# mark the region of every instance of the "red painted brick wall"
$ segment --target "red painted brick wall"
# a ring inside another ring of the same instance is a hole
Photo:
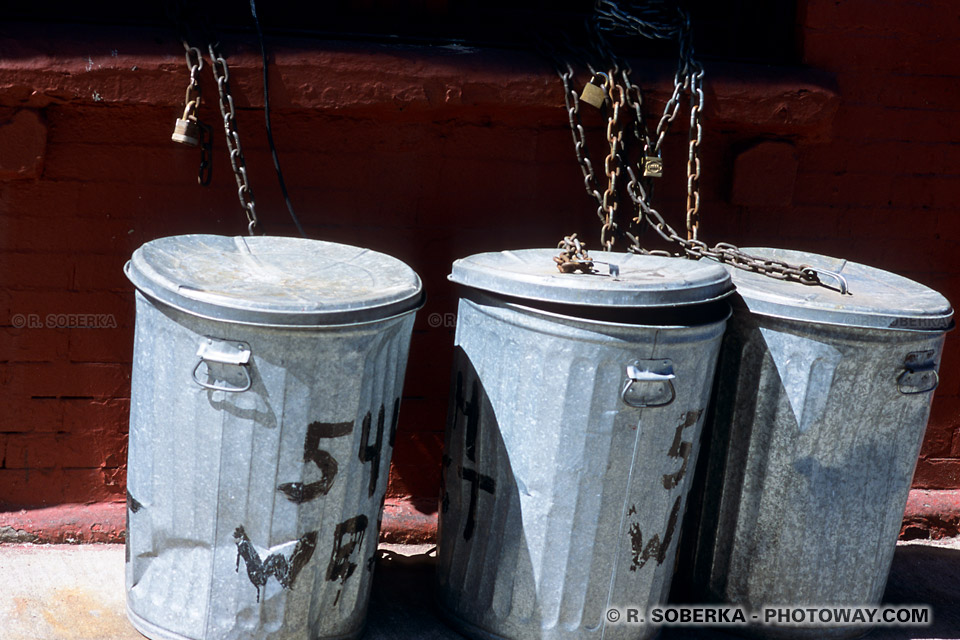
[[[245,226],[226,158],[209,70],[205,70],[202,119],[215,125],[214,185],[204,189],[195,184],[198,152],[168,141],[187,82],[180,44],[164,33],[127,34],[85,31],[28,31],[4,40],[0,66],[0,378],[4,409],[0,417],[0,510],[122,500],[133,327],[133,291],[121,271],[131,252],[150,238],[183,233],[242,234]],[[452,260],[479,251],[550,245],[574,230],[597,246],[598,225],[573,156],[559,82],[542,59],[526,53],[408,48],[286,41],[275,44],[273,83],[274,132],[292,199],[311,236],[367,246],[405,259],[422,277],[430,297],[415,326],[389,493],[395,504],[386,513],[406,527],[428,527],[435,508],[454,328],[431,326],[431,315],[455,313],[455,291],[445,280]],[[702,236],[706,241],[789,247],[844,257],[907,275],[960,301],[957,189],[960,184],[960,129],[956,119],[960,57],[958,13],[948,0],[915,3],[811,0],[798,3],[803,69],[708,64]],[[291,234],[265,143],[258,58],[249,43],[227,42],[240,128],[259,212],[269,233]],[[951,335],[915,485],[927,489],[960,489],[960,339]],[[669,139],[660,208],[681,226],[684,139],[678,134]],[[670,68],[642,66],[654,109],[663,106]],[[100,328],[67,328],[82,322]]]

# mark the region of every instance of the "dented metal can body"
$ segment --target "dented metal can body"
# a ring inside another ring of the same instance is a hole
[[[671,583],[679,527],[728,308],[723,299],[730,284],[710,266],[679,260],[603,254],[619,266],[619,278],[568,274],[557,279],[549,251],[532,250],[475,256],[481,265],[504,267],[493,280],[468,271],[475,265],[455,263],[452,279],[466,286],[458,308],[455,358],[443,466],[438,553],[438,598],[442,611],[455,627],[472,638],[615,638],[651,638],[659,629],[627,619],[627,611],[664,602]],[[631,282],[651,279],[673,283],[655,293],[631,287]],[[711,278],[713,283],[691,297],[691,289]],[[672,295],[688,297],[682,304],[672,304]]]
[[[944,297],[916,283],[879,270],[821,256],[774,250],[749,250],[776,259],[805,263],[838,274],[847,293],[797,284],[767,282],[752,274],[732,274],[739,293],[720,357],[714,407],[704,433],[705,442],[685,525],[680,567],[686,585],[680,598],[738,605],[757,612],[768,606],[878,606],[884,591],[934,391],[945,332],[951,327],[952,311]],[[859,637],[869,631],[869,626],[818,622],[812,625],[774,624],[739,627],[735,632],[765,638],[806,639]]]
[[[362,633],[414,314],[419,302],[419,280],[404,264],[377,253],[371,267],[397,270],[406,303],[379,318],[355,304],[357,322],[332,298],[371,297],[364,287],[379,291],[383,281],[356,264],[371,266],[370,254],[340,245],[274,238],[250,239],[188,236],[147,243],[126,268],[138,289],[128,459],[127,612],[136,629],[150,638],[176,640],[288,640],[307,638],[354,638]],[[209,259],[230,263],[234,279],[213,292],[211,283],[231,276],[211,269],[210,282],[198,283],[183,265]],[[341,282],[296,286],[319,268]],[[211,317],[223,305],[223,319]]]

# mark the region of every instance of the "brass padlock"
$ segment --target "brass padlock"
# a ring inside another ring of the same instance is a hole
[[[663,171],[663,162],[660,157],[652,156],[645,156],[643,160],[643,176],[657,178],[662,177]]]
[[[594,76],[584,87],[579,100],[596,108],[600,108],[607,98],[605,90],[597,84],[598,76]]]
[[[174,132],[171,137],[172,141],[190,146],[197,147],[200,145],[200,127],[196,121],[183,118],[176,119]]]

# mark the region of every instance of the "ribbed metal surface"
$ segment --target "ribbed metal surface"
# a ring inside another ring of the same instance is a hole
[[[724,320],[695,327],[653,327],[586,321],[542,313],[480,295],[460,301],[441,502],[438,575],[440,604],[459,629],[476,638],[649,638],[656,629],[606,623],[609,606],[643,606],[664,601],[670,584],[680,515],[697,453],[703,411],[707,404]],[[626,367],[637,359],[672,359],[676,399],[663,407],[633,408],[621,402]]]
[[[732,317],[720,359],[715,417],[705,429],[705,452],[693,496],[703,496],[695,510],[691,509],[691,523],[700,529],[688,542],[694,559],[691,578],[696,599],[738,604],[748,609],[785,605],[878,605],[885,585],[933,395],[930,372],[938,367],[945,333],[840,327],[766,317],[740,309]],[[766,627],[736,631],[766,638],[850,638],[865,634],[865,626],[814,629]]]
[[[138,293],[128,468],[128,610],[135,626],[149,637],[204,640],[273,640],[356,637],[362,631],[403,379],[414,312],[377,322],[318,330],[280,330],[201,319],[149,301]],[[249,344],[251,390],[240,393],[207,390],[192,379],[199,343],[210,337]]]

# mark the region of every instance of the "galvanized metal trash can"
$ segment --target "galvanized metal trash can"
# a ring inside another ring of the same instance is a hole
[[[353,638],[362,633],[414,314],[421,304],[422,284],[410,267],[387,255],[346,245],[290,238],[189,235],[150,241],[135,252],[124,270],[138,290],[128,457],[127,611],[135,627],[148,638],[206,640],[287,640]]]
[[[464,286],[457,319],[456,352],[446,438],[439,523],[438,598],[442,611],[455,627],[472,638],[604,639],[652,637],[658,629],[627,621],[627,608],[663,602],[670,584],[681,516],[712,383],[717,354],[729,309],[724,298],[732,291],[728,273],[715,263],[629,254],[602,254],[619,268],[619,275],[560,274],[553,263],[554,249],[479,254],[455,262],[450,279]]]
[[[759,274],[730,269],[738,291],[718,367],[715,413],[705,428],[703,449],[683,545],[693,562],[688,577],[696,600],[734,604],[758,611],[764,607],[815,605],[877,606],[883,594],[933,396],[945,333],[952,325],[952,310],[946,298],[923,285],[881,270],[815,254],[769,249],[746,249],[751,254],[814,267],[835,290],[770,279]],[[736,628],[735,632],[767,638],[848,638],[865,634],[869,627],[819,623],[817,627],[775,625]]]

